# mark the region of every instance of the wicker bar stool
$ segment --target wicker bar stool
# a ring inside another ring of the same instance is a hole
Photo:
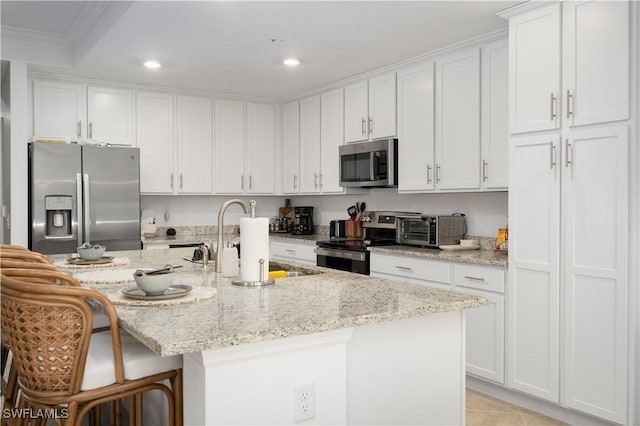
[[[23,281],[3,274],[1,278],[0,291],[2,307],[1,324],[13,351],[18,373],[18,383],[22,394],[18,408],[43,408],[67,415],[57,423],[67,425],[80,425],[84,416],[96,406],[132,396],[139,402],[142,394],[150,390],[159,390],[165,394],[169,404],[169,424],[181,426],[182,422],[182,356],[159,357],[131,336],[121,336],[118,328],[116,311],[109,299],[98,291],[74,286],[57,286]],[[110,320],[110,332],[92,334],[92,313],[86,301],[90,298],[102,304]],[[131,408],[130,424],[143,425],[142,412],[137,403]],[[170,386],[161,385],[162,380],[169,380]]]

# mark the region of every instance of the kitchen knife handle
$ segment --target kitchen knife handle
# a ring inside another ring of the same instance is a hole
[[[84,225],[83,212],[83,206],[82,201],[83,197],[82,186],[82,176],[80,173],[76,173],[76,197],[77,219],[77,238],[78,246],[84,245],[84,234],[83,229]]]
[[[91,223],[90,214],[90,194],[89,187],[90,179],[89,174],[83,174],[83,189],[84,195],[83,199],[84,207],[84,227],[85,241],[83,242],[91,243],[90,227]]]
[[[361,122],[361,127],[362,135],[364,135],[366,134],[366,130],[365,127],[366,121],[364,117],[362,117]]]
[[[483,160],[482,163],[482,181],[485,182],[487,181],[487,170],[488,162],[485,160]]]

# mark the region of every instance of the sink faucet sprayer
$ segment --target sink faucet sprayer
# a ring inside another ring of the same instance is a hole
[[[238,199],[232,199],[225,202],[220,209],[218,216],[217,241],[217,247],[215,269],[216,272],[221,272],[222,270],[223,235],[223,217],[226,210],[231,204],[238,204],[242,207],[245,214],[249,214],[250,212],[251,217],[255,217],[256,200],[251,200],[248,205],[245,201]]]

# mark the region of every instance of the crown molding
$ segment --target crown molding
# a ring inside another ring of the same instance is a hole
[[[496,15],[504,19],[508,19],[515,15],[540,8],[548,5],[560,3],[560,0],[529,0],[504,9],[497,11]]]
[[[66,34],[72,46],[77,46],[89,32],[91,29],[100,18],[103,13],[110,7],[110,4],[102,2],[88,2],[80,13],[76,18]]]
[[[22,28],[7,26],[1,26],[1,35],[3,39],[22,42],[34,43],[47,46],[54,46],[60,48],[71,48],[68,40],[65,36],[55,33],[31,30]]]

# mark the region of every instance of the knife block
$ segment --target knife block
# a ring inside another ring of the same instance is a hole
[[[362,221],[356,221],[347,220],[345,223],[345,233],[347,238],[363,238],[363,226]]]

